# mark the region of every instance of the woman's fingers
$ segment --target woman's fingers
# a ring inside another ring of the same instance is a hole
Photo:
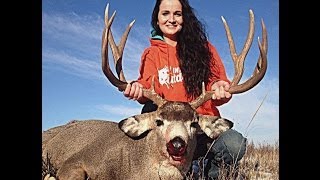
[[[142,97],[143,93],[142,88],[144,87],[139,83],[136,82],[132,83],[128,83],[126,88],[124,92],[123,91],[124,96],[128,98],[130,101],[130,99],[135,100],[137,100]]]
[[[220,95],[220,99],[225,98],[225,93],[224,86],[220,86],[219,91]]]
[[[131,89],[131,85],[132,84],[128,83],[124,92],[123,93],[125,97],[129,97]]]
[[[230,88],[230,84],[228,82],[224,81],[220,81],[216,82],[212,87],[212,91],[213,89],[214,93],[212,96],[212,99],[217,99],[230,98],[231,96],[232,95],[228,92]]]
[[[230,98],[231,97],[231,93],[227,92],[225,92],[225,96],[226,98]]]
[[[136,100],[139,98],[140,90],[141,89],[135,82],[133,85],[134,89],[133,94],[133,98],[131,99]]]

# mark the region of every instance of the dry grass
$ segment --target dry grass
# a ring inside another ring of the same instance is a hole
[[[278,180],[279,178],[279,146],[278,141],[277,143],[272,145],[268,144],[259,144],[255,145],[252,143],[248,144],[247,149],[247,151],[240,164],[240,172],[244,174],[248,178],[246,179],[267,180]]]
[[[49,157],[48,153],[45,159],[42,159],[42,179],[43,179],[49,174],[50,177],[56,177],[56,175],[57,169],[52,165],[51,160],[50,162],[51,157]]]
[[[217,180],[241,180],[237,174],[241,174],[242,179],[247,180],[279,180],[279,144],[277,143],[272,145],[268,144],[253,144],[252,142],[248,144],[246,153],[242,159],[240,160],[240,164],[238,170],[232,169],[229,174],[224,168],[221,168],[220,174]],[[47,174],[49,174],[55,178],[56,170],[52,165],[50,161],[50,157],[47,157],[46,160],[43,160],[42,171],[43,178]],[[192,178],[190,175],[185,180],[202,180],[206,179],[201,176],[197,179]]]
[[[220,171],[219,176],[217,180],[258,180],[279,180],[279,146],[278,142],[274,144],[255,144],[251,142],[248,144],[246,153],[239,163],[240,163],[238,169],[231,168],[229,174],[226,169],[222,167]],[[190,174],[185,180],[202,180],[206,179],[202,176],[203,172],[201,172],[198,178],[193,178]]]

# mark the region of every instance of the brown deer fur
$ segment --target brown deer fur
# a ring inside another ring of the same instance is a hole
[[[171,102],[167,102],[155,112],[147,113],[130,117],[118,123],[101,120],[95,120],[75,121],[43,132],[43,143],[42,148],[44,157],[48,154],[54,166],[58,169],[57,178],[61,180],[71,179],[75,180],[96,179],[117,179],[122,180],[135,179],[183,179],[190,168],[191,163],[196,144],[196,133],[202,128],[207,135],[214,138],[219,134],[232,127],[233,123],[225,119],[212,116],[206,116],[198,115],[194,109],[187,103]],[[176,137],[180,137],[186,144],[186,151],[180,161],[173,161],[173,156],[168,153],[166,144]],[[194,124],[201,126],[198,129]]]

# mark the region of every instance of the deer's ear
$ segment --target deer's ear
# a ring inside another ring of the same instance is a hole
[[[199,121],[198,123],[201,128],[206,134],[209,137],[213,139],[215,139],[222,133],[233,127],[233,122],[232,122],[228,120],[217,116],[203,115],[199,115]]]
[[[138,115],[137,115],[121,120],[118,125],[121,130],[130,137],[133,138],[139,137],[140,135],[149,130],[153,129],[154,125],[153,121],[154,121],[155,116],[155,112],[149,112],[151,113],[146,113]]]

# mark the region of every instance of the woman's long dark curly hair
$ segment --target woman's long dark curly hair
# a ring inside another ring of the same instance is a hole
[[[205,29],[204,25],[198,20],[193,11],[193,8],[189,4],[188,0],[179,0],[182,6],[182,11],[183,23],[182,28],[177,37],[177,50],[180,67],[182,73],[187,94],[188,97],[196,97],[200,95],[202,91],[202,83],[203,81],[206,85],[213,74],[210,69],[212,65],[211,61],[212,55],[209,49],[208,44],[208,40]],[[154,29],[155,29],[157,34],[162,36],[163,34],[158,25],[157,26],[158,19],[159,7],[162,0],[157,0],[155,6],[153,10],[151,24]]]

